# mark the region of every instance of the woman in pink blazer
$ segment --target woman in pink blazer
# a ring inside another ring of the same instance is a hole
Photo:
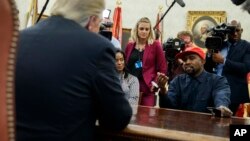
[[[135,27],[132,31],[132,35],[131,35],[134,42],[132,42],[128,43],[125,49],[125,53],[127,57],[126,59],[127,63],[127,69],[128,67],[130,73],[134,75],[139,79],[140,87],[140,93],[142,93],[140,102],[141,101],[140,105],[149,106],[154,106],[155,104],[155,100],[154,93],[155,93],[152,88],[152,81],[155,81],[157,74],[157,72],[160,72],[166,74],[167,66],[163,50],[161,44],[157,41],[154,40],[154,37],[151,23],[149,19],[145,17],[143,17],[137,22]]]

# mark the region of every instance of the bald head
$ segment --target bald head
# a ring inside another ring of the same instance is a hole
[[[236,20],[232,20],[230,24],[230,25],[235,26],[238,28],[241,28],[241,23],[240,22]]]
[[[235,26],[236,28],[236,30],[232,33],[228,35],[229,41],[233,42],[237,42],[237,41],[241,40],[241,37],[243,30],[241,27],[241,23],[240,22],[236,20],[232,20],[229,24],[231,26]]]

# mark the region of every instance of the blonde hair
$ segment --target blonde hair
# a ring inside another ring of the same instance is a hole
[[[150,30],[147,42],[148,44],[152,44],[154,41],[154,36],[153,32],[154,34],[152,27],[152,25],[150,21],[147,17],[141,17],[143,18],[139,19],[132,31],[131,36],[133,40],[133,41],[138,42],[139,38],[138,40],[138,28],[140,23],[149,23],[150,25]]]
[[[87,24],[88,21],[90,16],[97,16],[101,18],[102,13],[105,8],[105,1],[103,0],[56,0],[51,10],[51,15],[56,15],[63,16],[63,17],[74,21],[80,24],[81,23]]]

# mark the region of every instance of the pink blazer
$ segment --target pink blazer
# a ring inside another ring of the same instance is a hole
[[[160,43],[157,41],[156,41],[152,44],[150,44],[146,45],[143,56],[143,58],[142,63],[143,61],[142,68],[143,69],[142,71],[144,80],[149,88],[151,88],[151,81],[155,81],[157,74],[157,72],[160,72],[166,74],[167,68],[167,66],[164,53]],[[125,49],[126,58],[126,62],[128,62],[129,59],[133,49],[135,48],[135,44],[137,43],[128,43]]]

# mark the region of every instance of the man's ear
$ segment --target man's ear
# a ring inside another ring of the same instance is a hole
[[[88,24],[87,22],[86,28],[91,31],[91,30],[93,26],[93,19],[94,21],[93,17],[95,16],[91,16],[89,19]]]
[[[99,32],[99,18],[96,16],[90,16],[89,19],[88,23],[86,27],[89,31],[96,32]],[[97,30],[98,27],[98,31]]]

